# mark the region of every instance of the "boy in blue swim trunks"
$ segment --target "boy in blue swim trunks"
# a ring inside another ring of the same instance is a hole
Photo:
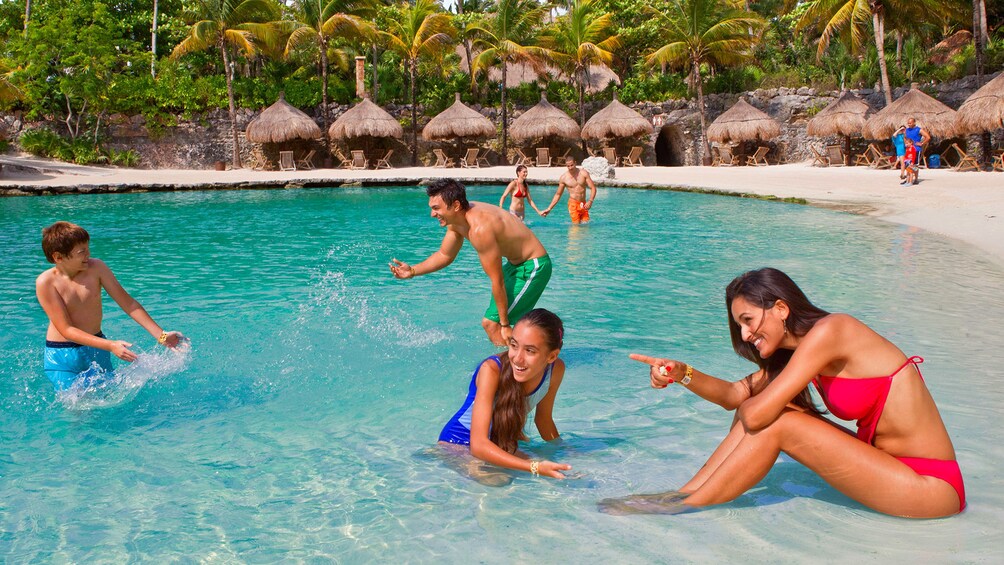
[[[69,389],[78,379],[88,380],[98,378],[112,370],[111,354],[127,362],[133,362],[138,356],[129,349],[133,344],[124,341],[107,339],[101,331],[102,313],[102,288],[128,314],[163,345],[173,349],[185,339],[181,332],[165,332],[135,299],[127,293],[104,262],[90,257],[88,232],[81,227],[68,222],[57,222],[43,230],[42,246],[46,259],[55,265],[38,276],[36,280],[36,294],[39,302],[49,319],[44,356],[44,371],[57,390]]]
[[[457,256],[466,238],[477,251],[483,269],[491,283],[492,299],[481,323],[492,344],[507,346],[512,335],[512,327],[519,318],[534,307],[551,276],[551,262],[544,247],[531,230],[517,218],[502,208],[482,202],[468,202],[464,185],[453,179],[438,179],[427,188],[431,213],[446,230],[440,249],[421,262],[413,266],[393,258],[389,268],[396,278],[406,279],[435,272],[451,264]]]

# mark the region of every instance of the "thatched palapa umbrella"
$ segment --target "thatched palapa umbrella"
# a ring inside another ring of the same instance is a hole
[[[572,139],[580,139],[581,131],[576,121],[563,111],[549,103],[545,93],[541,93],[541,101],[512,122],[510,126],[510,134],[514,140],[519,141],[536,138],[557,137]]]
[[[779,136],[781,132],[780,124],[767,114],[749,104],[743,99],[739,99],[734,106],[717,117],[708,128],[707,135],[709,140],[721,143],[729,143],[747,141],[767,140]]]
[[[489,137],[496,134],[496,129],[493,123],[478,112],[467,106],[460,99],[460,93],[455,93],[455,103],[448,108],[431,119],[422,130],[423,139],[430,140],[443,140],[470,137]]]
[[[944,104],[926,94],[919,89],[917,83],[913,83],[911,90],[869,118],[862,131],[864,137],[871,139],[884,139],[889,137],[910,118],[915,118],[918,124],[927,130],[930,135],[936,137],[953,137],[956,133],[956,112]]]
[[[253,143],[282,143],[298,139],[312,140],[322,138],[323,135],[319,126],[308,115],[287,103],[284,98],[284,93],[280,93],[279,99],[248,124],[246,128],[246,138]]]
[[[993,131],[1004,127],[1004,72],[1000,72],[997,77],[988,82],[974,93],[962,104],[957,112],[956,122],[958,133],[965,134],[973,134]]]
[[[395,118],[379,106],[372,102],[367,94],[360,102],[340,116],[329,128],[328,135],[333,140],[350,139],[364,137],[384,138],[388,137],[403,138],[403,128]]]
[[[581,134],[583,139],[597,139],[633,137],[642,134],[650,134],[653,130],[652,124],[639,113],[618,101],[615,92],[612,102],[588,119],[582,128]]]
[[[860,135],[867,119],[874,110],[866,102],[851,92],[845,90],[840,97],[817,114],[807,123],[807,133],[812,136],[823,137],[834,135],[840,135],[844,137],[844,147],[845,165],[850,165],[850,136]]]

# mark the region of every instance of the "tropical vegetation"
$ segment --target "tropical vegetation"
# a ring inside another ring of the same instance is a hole
[[[702,113],[706,94],[779,87],[878,88],[889,100],[895,88],[913,82],[946,81],[977,73],[989,75],[1004,67],[1004,3],[981,0],[511,0],[159,0],[148,2],[111,0],[0,0],[0,111],[15,112],[26,122],[44,122],[49,133],[28,135],[28,145],[79,161],[107,161],[111,154],[102,148],[115,115],[141,115],[153,131],[210,111],[227,111],[232,125],[234,164],[240,164],[236,110],[264,108],[284,92],[287,101],[328,123],[328,102],[347,104],[356,99],[355,77],[349,61],[360,56],[367,62],[366,88],[376,103],[408,109],[403,122],[415,137],[423,120],[447,107],[459,91],[467,102],[497,109],[502,151],[507,147],[509,118],[513,105],[533,105],[543,89],[552,102],[583,120],[619,88],[618,98],[625,102],[696,97]],[[607,65],[621,82],[601,92],[586,92],[587,74],[594,65]],[[540,77],[537,83],[503,86],[514,63],[536,70]],[[50,140],[52,134],[66,141],[65,146]],[[957,33],[978,30],[960,41]],[[953,50],[938,45],[959,42]]]

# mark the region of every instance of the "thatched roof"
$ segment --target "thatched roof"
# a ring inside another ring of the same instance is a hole
[[[958,109],[956,123],[959,133],[966,134],[978,133],[995,130],[1004,127],[1004,72],[1000,72],[997,77],[988,82],[968,98]]]
[[[641,134],[650,134],[653,130],[652,124],[639,113],[618,101],[615,93],[612,102],[591,117],[582,128],[581,134],[583,139],[599,139],[619,137],[623,138],[635,136]]]
[[[323,135],[319,126],[308,115],[284,101],[284,94],[280,93],[279,99],[248,124],[245,131],[247,140],[254,143],[281,143],[297,139],[305,139],[309,140],[318,139]]]
[[[366,96],[362,101],[341,115],[329,128],[328,135],[332,140],[365,137],[388,137],[401,138],[403,134],[403,129],[398,121],[391,115],[373,102]]]
[[[455,103],[445,110],[431,119],[421,132],[424,140],[442,140],[466,137],[488,137],[496,135],[496,129],[494,124],[484,116],[464,104],[460,99],[460,94],[456,93]]]
[[[541,93],[541,101],[512,122],[509,129],[511,137],[516,141],[553,136],[574,139],[580,139],[581,131],[576,121],[563,111],[549,103],[545,93]]]
[[[506,88],[513,88],[527,83],[555,81],[560,82],[570,82],[569,77],[559,70],[551,66],[547,66],[545,72],[540,74],[534,71],[531,65],[523,63],[506,63]],[[591,94],[602,92],[611,83],[619,86],[621,81],[618,75],[606,65],[589,65],[585,87],[585,92]],[[458,44],[455,51],[460,58],[459,69],[469,75],[466,52],[462,44]],[[501,82],[501,68],[494,67],[489,69],[488,76],[489,81],[497,83]]]
[[[883,139],[891,136],[899,126],[905,124],[908,118],[915,118],[918,125],[924,128],[934,137],[952,137],[956,132],[956,112],[947,106],[923,92],[914,83],[909,91],[898,99],[878,112],[868,119],[862,132],[865,138],[872,139]]]
[[[807,135],[821,137],[836,135],[852,136],[860,135],[866,120],[874,110],[863,100],[849,91],[844,91],[840,97],[817,114],[807,124]]]
[[[717,117],[708,128],[707,133],[708,140],[723,143],[729,143],[745,141],[766,140],[779,136],[781,132],[780,124],[767,114],[740,98],[734,106]]]

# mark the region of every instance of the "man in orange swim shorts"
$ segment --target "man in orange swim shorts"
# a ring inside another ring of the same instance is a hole
[[[568,209],[572,222],[576,224],[589,222],[589,211],[596,197],[597,189],[587,170],[578,168],[574,157],[566,157],[567,171],[561,175],[557,190],[550,204],[540,215],[546,217],[560,199],[567,185],[569,194]],[[591,192],[588,200],[586,200],[586,185],[590,188]]]

